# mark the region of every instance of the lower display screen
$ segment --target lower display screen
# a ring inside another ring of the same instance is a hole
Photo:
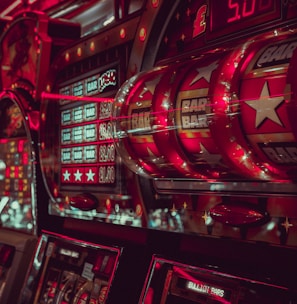
[[[24,294],[26,297],[31,293],[27,292],[33,288],[30,285],[34,280],[37,287],[37,292],[32,297],[31,302],[40,304],[51,303],[74,303],[79,304],[86,303],[106,303],[121,251],[119,248],[103,246],[84,242],[72,239],[62,236],[43,234],[37,247],[38,249],[35,255],[34,261],[34,265],[39,265],[41,269],[32,270],[28,280],[28,284]],[[40,270],[41,275],[40,279],[31,277]]]
[[[214,271],[189,265],[187,265],[157,257],[153,257],[150,270],[147,276],[146,284],[143,290],[141,303],[152,304],[156,303],[167,304],[172,304],[183,303],[187,304],[194,303],[242,303],[272,303],[276,304],[283,303],[292,303],[297,300],[297,296],[289,293],[287,289],[280,286],[271,285],[264,283]]]

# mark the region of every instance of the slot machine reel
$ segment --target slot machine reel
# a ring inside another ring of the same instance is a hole
[[[172,68],[166,66],[155,68],[149,71],[138,74],[126,82],[119,91],[115,99],[116,100],[113,111],[114,139],[115,137],[116,147],[126,164],[133,172],[146,177],[174,177],[182,176],[181,172],[186,175],[191,171],[184,166],[184,162],[171,146],[174,143],[169,140],[162,144],[169,146],[171,152],[175,154],[175,160],[180,166],[175,165],[172,158],[168,158],[164,151],[155,140],[156,133],[164,131],[166,135],[168,131],[168,127],[161,122],[163,114],[162,111],[155,111],[153,106],[157,88],[161,79],[167,69],[172,73]],[[203,177],[199,173],[196,177]]]
[[[284,96],[285,92],[286,78],[289,61],[292,56],[292,51],[296,47],[296,43],[290,33],[278,31],[278,35],[268,34],[256,37],[233,51],[227,59],[222,62],[220,76],[212,94],[211,101],[214,107],[215,118],[210,127],[216,143],[223,152],[225,157],[250,178],[264,180],[292,180],[296,174],[296,164],[285,152],[296,148],[297,144],[292,132],[292,128],[287,115],[287,103]]]

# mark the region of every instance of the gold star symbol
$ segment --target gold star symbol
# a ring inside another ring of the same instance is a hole
[[[256,110],[256,113],[255,128],[257,128],[267,119],[269,119],[278,124],[283,127],[283,125],[278,116],[276,112],[276,110],[284,100],[283,96],[271,97],[270,98],[270,94],[267,81],[266,81],[262,89],[260,97],[258,100],[253,100],[245,101],[249,106]]]
[[[294,225],[290,223],[288,217],[286,217],[286,219],[281,225],[285,228],[286,232],[287,234],[289,230],[289,228],[293,226]]]
[[[205,210],[203,215],[202,218],[204,219],[205,223],[206,224],[209,218],[209,213]]]

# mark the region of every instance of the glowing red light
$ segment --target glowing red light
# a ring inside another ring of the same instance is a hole
[[[152,5],[153,8],[157,8],[159,5],[159,0],[153,0],[151,1]]]
[[[147,32],[147,30],[143,27],[140,29],[139,36],[140,41],[145,41]]]
[[[70,54],[67,52],[65,55],[65,60],[68,62],[70,59]]]
[[[95,50],[95,44],[93,40],[90,44],[90,50],[93,51]]]
[[[123,28],[121,28],[120,31],[120,38],[123,39],[126,37],[126,30]]]

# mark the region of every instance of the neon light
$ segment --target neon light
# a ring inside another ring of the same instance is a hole
[[[2,12],[0,16],[1,17],[5,17],[7,15],[23,2],[22,0],[19,0],[15,1],[4,10]]]
[[[151,0],[152,6],[153,8],[157,8],[159,5],[159,0]]]
[[[194,23],[193,29],[194,27],[193,34],[193,38],[198,36],[206,31],[206,22],[205,18],[207,10],[207,5],[203,5],[198,9]]]
[[[140,41],[144,41],[146,38],[146,29],[143,27],[140,29],[139,36]]]
[[[91,101],[98,102],[113,103],[115,99],[111,98],[103,98],[95,97],[79,96],[55,94],[51,93],[42,92],[41,96],[43,100],[46,99],[50,99],[57,100],[62,99],[76,101]]]
[[[95,44],[93,40],[90,44],[90,50],[93,51],[95,50]]]
[[[123,28],[121,28],[120,31],[120,38],[123,39],[126,37],[126,30]]]

